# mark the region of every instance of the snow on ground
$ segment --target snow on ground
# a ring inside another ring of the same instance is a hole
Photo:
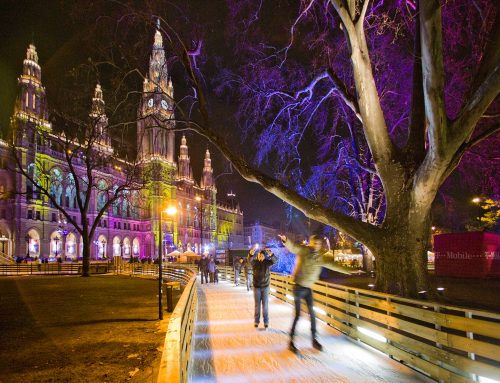
[[[324,347],[323,353],[313,349],[311,345],[310,324],[308,314],[302,313],[296,337],[296,344],[301,353],[297,356],[288,350],[288,334],[293,318],[293,306],[270,296],[270,328],[264,331],[262,321],[258,330],[253,326],[253,293],[242,286],[237,287],[225,281],[218,284],[198,285],[198,310],[191,361],[190,382],[197,383],[224,382],[222,383],[273,382],[342,383],[347,382],[362,383],[385,382],[390,383],[433,382],[424,376],[374,350],[354,341],[320,321],[317,321],[319,338]]]

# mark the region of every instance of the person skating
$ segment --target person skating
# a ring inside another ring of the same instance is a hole
[[[277,258],[270,249],[266,248],[261,251],[255,251],[250,260],[253,271],[253,287],[255,308],[254,325],[257,328],[260,322],[261,309],[262,307],[262,315],[265,329],[269,327],[269,312],[268,308],[270,277],[270,267],[277,262]]]
[[[349,270],[335,262],[333,257],[325,255],[325,249],[323,249],[323,242],[320,236],[314,235],[310,236],[308,245],[303,245],[295,244],[290,241],[283,235],[278,235],[284,245],[288,250],[296,255],[296,262],[293,276],[295,284],[293,292],[294,293],[295,315],[290,334],[290,338],[289,349],[294,353],[298,352],[294,342],[295,331],[301,310],[301,300],[305,299],[308,309],[311,323],[312,343],[313,348],[321,351],[322,347],[317,338],[315,315],[313,308],[313,301],[312,288],[314,284],[319,278],[322,268],[323,267],[346,274],[350,274]]]

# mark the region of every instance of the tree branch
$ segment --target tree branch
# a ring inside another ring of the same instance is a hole
[[[423,84],[425,111],[426,117],[428,124],[428,133],[430,149],[433,153],[435,157],[444,157],[447,143],[447,121],[444,102],[444,79],[443,56],[441,6],[439,0],[426,0],[420,2],[419,22],[420,26]]]

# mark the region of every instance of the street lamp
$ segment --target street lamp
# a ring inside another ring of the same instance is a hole
[[[106,257],[106,252],[105,243],[106,243],[104,239],[101,241],[103,254],[102,257],[104,260]]]
[[[196,196],[195,198],[199,203],[200,201],[200,253],[203,253],[203,211],[203,200],[200,196]]]
[[[162,285],[163,283],[163,265],[162,260],[163,256],[162,251],[163,244],[162,221],[162,215],[163,211],[161,209],[159,212],[159,225],[158,248],[159,278],[158,276],[159,284],[159,319],[162,320],[163,318],[162,297],[163,293]],[[173,206],[169,206],[165,211],[169,216],[173,217],[177,213],[177,209]]]
[[[481,202],[481,198],[477,197],[476,197],[472,199],[472,202],[476,204],[480,203]]]
[[[56,235],[54,239],[55,245],[55,257],[57,260],[58,252],[58,243],[60,239],[60,238]]]

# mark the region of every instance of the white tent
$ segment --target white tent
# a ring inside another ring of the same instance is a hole
[[[182,254],[181,258],[187,257],[186,258],[186,262],[193,262],[196,260],[201,258],[202,257],[198,254],[197,254],[190,250],[188,250]]]
[[[177,250],[175,250],[167,254],[169,256],[174,256],[176,257],[182,254]]]

